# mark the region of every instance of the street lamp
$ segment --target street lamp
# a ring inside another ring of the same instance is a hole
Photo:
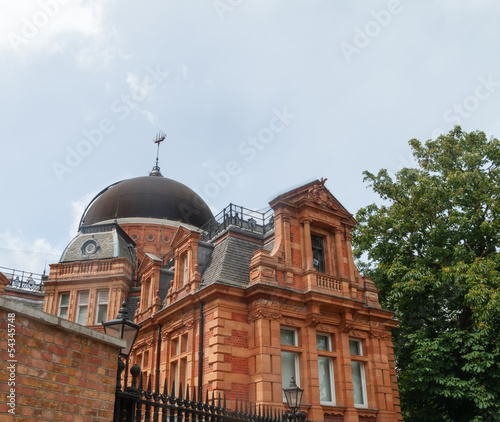
[[[294,418],[301,420],[303,415],[304,417],[306,416],[297,410],[300,408],[302,397],[304,390],[300,388],[296,385],[295,379],[292,375],[289,387],[283,389],[284,394],[288,405],[291,411],[289,417],[292,421]]]
[[[132,348],[134,344],[141,326],[127,319],[128,313],[126,306],[126,302],[124,301],[120,310],[116,318],[102,323],[105,333],[119,339],[124,339],[126,342],[126,346],[121,349],[120,356],[124,356],[126,360],[125,376],[124,383],[126,388],[126,386],[128,367],[128,359]]]

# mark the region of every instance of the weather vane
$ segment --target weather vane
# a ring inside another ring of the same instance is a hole
[[[159,153],[160,143],[164,141],[166,137],[165,133],[161,131],[159,131],[156,136],[153,143],[157,144],[157,150],[156,163],[152,170],[150,174],[150,176],[162,176],[161,174],[159,164],[158,166],[159,160]]]

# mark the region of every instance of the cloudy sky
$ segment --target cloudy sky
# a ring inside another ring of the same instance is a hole
[[[427,140],[460,124],[467,130],[484,130],[488,136],[500,136],[500,24],[500,6],[497,1],[425,0],[413,1],[277,0],[170,0],[138,2],[126,0],[30,0],[16,1],[0,0],[0,65],[1,71],[0,178],[2,198],[0,225],[0,266],[42,273],[45,261],[56,263],[64,247],[74,235],[84,207],[98,191],[119,180],[149,174],[157,152],[152,141],[159,129],[168,133],[159,157],[162,173],[191,187],[217,212],[230,202],[257,209],[266,207],[271,198],[301,184],[323,177],[328,178],[327,186],[351,213],[377,199],[363,182],[362,171],[386,168],[393,173],[412,164],[408,142],[412,138]]]

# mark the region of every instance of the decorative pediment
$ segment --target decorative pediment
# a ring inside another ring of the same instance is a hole
[[[269,203],[273,208],[281,202],[292,206],[299,207],[305,204],[308,204],[314,206],[319,206],[339,215],[353,225],[357,223],[352,216],[332,194],[325,186],[326,179],[322,178],[320,179],[295,189],[279,196]]]
[[[200,238],[200,234],[196,231],[190,229],[182,225],[180,225],[175,234],[171,242],[171,246],[173,249],[178,247],[182,244],[188,239],[195,235]]]
[[[138,268],[138,272],[142,273],[148,269],[156,264],[158,265],[162,262],[160,258],[155,255],[150,253],[145,253],[144,258],[140,264]]]

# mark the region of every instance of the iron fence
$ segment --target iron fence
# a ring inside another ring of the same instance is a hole
[[[4,267],[0,267],[0,271],[8,278],[10,282],[7,286],[19,289],[37,292],[43,292],[45,287],[43,282],[45,275],[43,274],[39,274],[22,271]]]
[[[203,232],[201,240],[208,241],[226,229],[230,226],[235,226],[245,230],[264,235],[268,232],[274,229],[274,215],[272,209],[268,209],[264,212],[256,211],[237,205],[231,203],[211,220],[206,223],[202,228]]]
[[[301,412],[293,413],[284,411],[275,407],[236,400],[234,410],[230,411],[227,407],[226,397],[219,394],[216,398],[213,392],[210,400],[208,390],[203,401],[201,392],[194,388],[186,388],[185,397],[183,397],[182,384],[179,385],[179,395],[175,391],[175,383],[173,383],[169,394],[167,390],[167,381],[165,380],[162,393],[160,393],[159,382],[156,383],[155,392],[151,391],[151,374],[149,377],[146,389],[143,391],[143,383],[140,369],[138,365],[132,366],[130,373],[132,377],[131,386],[122,391],[121,382],[121,374],[124,368],[122,360],[118,370],[114,418],[114,422],[235,422],[305,422],[305,414]]]

